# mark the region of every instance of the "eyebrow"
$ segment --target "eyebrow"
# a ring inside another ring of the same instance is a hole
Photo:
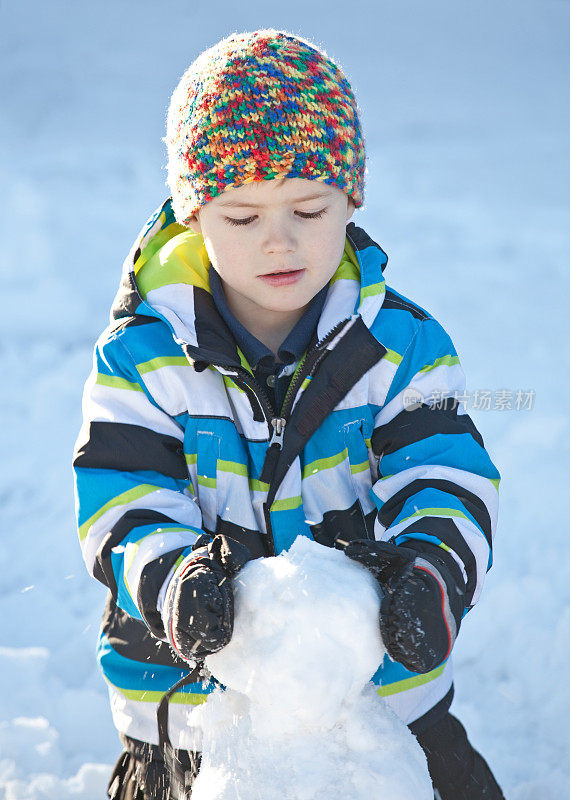
[[[219,203],[219,207],[233,207],[256,208],[264,204],[227,200],[229,201]],[[289,203],[294,204],[304,202],[316,199],[324,199],[329,197],[329,195],[325,193],[317,193],[303,197],[292,199]]]

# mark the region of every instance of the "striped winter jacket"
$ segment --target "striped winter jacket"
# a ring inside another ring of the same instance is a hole
[[[201,236],[176,224],[169,200],[150,219],[129,255],[110,323],[96,345],[93,370],[84,394],[84,420],[74,457],[79,535],[87,569],[110,589],[97,653],[110,690],[114,720],[119,731],[142,741],[157,743],[156,707],[161,695],[188,671],[164,641],[160,613],[167,579],[201,533],[222,532],[247,544],[255,556],[278,554],[302,534],[330,547],[335,540],[369,537],[396,542],[430,542],[446,550],[459,563],[466,582],[469,608],[476,602],[491,559],[491,542],[497,514],[498,475],[473,424],[459,403],[441,401],[464,393],[464,376],[451,340],[432,316],[385,285],[382,271],[388,258],[363,230],[349,223],[343,258],[332,279],[317,329],[318,341],[299,362],[281,410],[273,410],[214,305],[209,289],[209,262]],[[412,674],[386,657],[371,680],[406,724],[429,717],[450,700],[452,686],[450,658],[427,675]],[[191,727],[193,710],[211,688],[198,682],[173,695],[170,707],[170,733],[176,747],[199,748],[199,729]]]

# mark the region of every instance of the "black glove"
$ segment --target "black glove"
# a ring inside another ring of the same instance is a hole
[[[168,585],[162,616],[167,639],[177,654],[193,664],[224,647],[230,640],[233,630],[233,592],[232,579],[252,557],[248,549],[238,542],[223,535],[218,535],[207,545],[199,546],[181,562]]]
[[[367,540],[355,540],[348,543],[344,551],[347,556],[368,568],[378,581],[382,590],[380,617],[381,635],[389,656],[409,670],[418,673],[425,673],[435,668],[448,657],[455,641],[464,611],[465,584],[458,566],[452,558],[433,545],[421,543],[418,550],[383,542]]]

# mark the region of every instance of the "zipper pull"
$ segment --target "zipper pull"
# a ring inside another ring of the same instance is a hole
[[[271,448],[275,443],[281,450],[283,441],[284,429],[287,421],[283,418],[272,418],[271,423],[273,427],[273,434],[270,443]]]
[[[284,429],[286,422],[285,418],[272,418],[271,423],[273,427],[273,432],[266,455],[260,478],[261,482],[271,483],[275,472],[277,462],[279,459],[279,455],[282,448]]]

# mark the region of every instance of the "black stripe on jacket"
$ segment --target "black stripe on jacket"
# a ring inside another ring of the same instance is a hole
[[[175,437],[154,431],[146,427],[125,423],[97,421],[90,423],[88,441],[77,449],[73,463],[77,468],[106,469],[130,472],[143,471],[153,471],[174,479],[189,480],[188,468],[185,461],[182,442]]]
[[[387,528],[391,525],[402,510],[403,506],[409,498],[425,489],[435,489],[457,497],[483,530],[489,546],[492,546],[491,527],[491,520],[486,505],[480,497],[451,481],[440,479],[417,479],[406,485],[385,502],[378,514],[378,518],[381,524]],[[431,517],[426,517],[426,526],[429,527]]]
[[[458,415],[458,402],[453,398],[447,398],[449,407],[430,406],[425,404],[415,407],[403,410],[389,422],[376,428],[373,433],[371,440],[371,445],[375,455],[380,456],[392,453],[437,434],[460,434],[469,433],[480,446],[484,447],[483,439],[468,414]]]
[[[412,315],[417,320],[424,321],[430,318],[428,314],[416,305],[395,294],[392,290],[387,289],[385,295],[382,306],[382,310],[393,309],[401,311],[406,311]]]
[[[188,673],[188,664],[173,652],[168,643],[161,641],[154,636],[143,622],[134,618],[117,606],[115,600],[109,594],[102,620],[103,630],[114,650],[122,656],[146,666],[147,670],[152,671],[153,664],[179,668],[181,672],[180,677]]]
[[[160,512],[149,509],[130,509],[119,519],[106,535],[99,547],[96,555],[93,570],[93,576],[110,589],[113,598],[117,600],[117,588],[111,560],[113,548],[121,544],[122,540],[135,528],[146,525],[153,524],[157,527],[168,525],[179,525],[175,521]]]

